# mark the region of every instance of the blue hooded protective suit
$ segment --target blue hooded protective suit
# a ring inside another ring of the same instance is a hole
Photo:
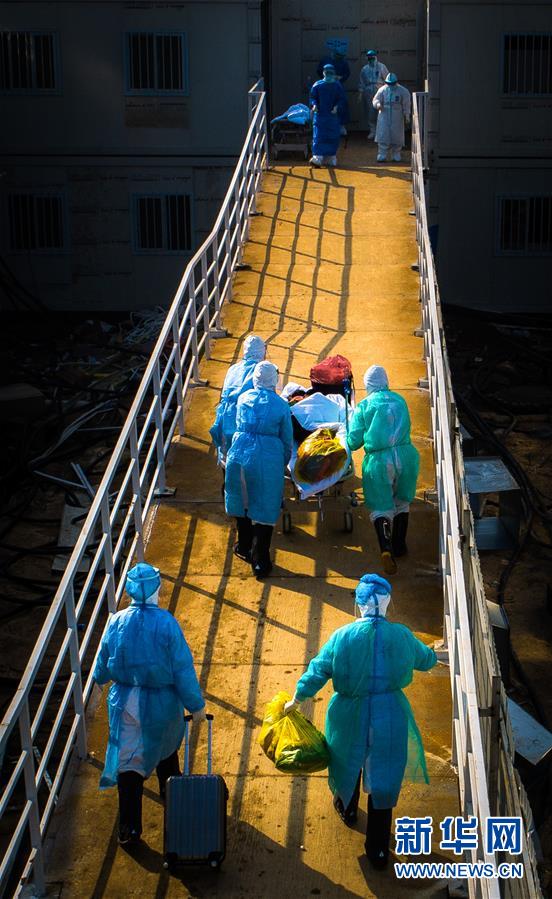
[[[284,488],[284,473],[291,456],[292,446],[292,423],[288,403],[272,390],[259,387],[250,390],[240,396],[237,408],[236,433],[227,456],[225,484],[225,501],[226,511],[229,515],[240,517],[247,515],[250,519],[261,524],[274,525],[280,514]]]
[[[204,702],[194,668],[192,656],[179,625],[170,612],[147,602],[156,586],[147,583],[145,591],[140,577],[132,579],[132,574],[138,569],[156,571],[150,566],[142,563],[130,572],[126,587],[133,598],[129,607],[113,615],[104,634],[93,677],[99,685],[114,681],[108,693],[109,737],[104,768],[100,781],[100,788],[115,786],[117,782],[123,715],[131,690],[139,686],[138,703],[143,757],[141,767],[147,777],[157,765],[180,747],[184,732],[183,709],[195,712],[204,707]]]
[[[316,106],[317,110],[314,114],[313,127],[313,156],[332,156],[336,155],[340,140],[341,124],[347,120],[347,101],[345,91],[339,81],[331,81],[319,80],[313,84],[310,94],[310,104]],[[337,106],[336,113],[331,112]]]
[[[253,387],[253,372],[257,363],[264,358],[266,349],[264,341],[256,335],[249,335],[244,344],[243,360],[230,366],[226,375],[220,397],[220,401],[217,407],[215,421],[210,429],[210,433],[217,450],[219,464],[224,464],[229,447],[236,429],[236,414],[237,402],[240,395]]]
[[[372,393],[358,404],[352,419],[348,434],[348,447],[354,451],[364,445],[365,455],[362,468],[364,500],[367,507],[373,511],[394,513],[395,499],[408,503],[414,499],[419,466],[419,453],[410,441],[410,417],[406,402],[400,395],[388,389],[381,389]]]
[[[364,789],[371,794],[375,809],[390,808],[396,805],[403,779],[429,782],[421,738],[409,703],[402,691],[412,680],[414,670],[430,670],[437,662],[434,651],[419,641],[405,625],[389,622],[378,614],[361,618],[337,630],[310,663],[307,670],[297,683],[295,699],[300,702],[315,695],[331,677],[335,691],[327,708],[325,732],[330,751],[329,784],[332,791],[340,796],[346,807],[351,799],[359,774],[363,770]]]

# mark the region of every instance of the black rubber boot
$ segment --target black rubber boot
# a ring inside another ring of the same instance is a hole
[[[370,796],[368,802],[368,809],[365,850],[367,856],[372,866],[377,869],[382,869],[387,866],[389,855],[389,845],[391,833],[392,817],[393,808],[381,809],[375,809],[372,802],[372,797]]]
[[[234,554],[242,560],[250,563],[253,537],[253,525],[250,518],[244,516],[242,517],[236,517],[238,536],[238,540],[234,547]]]
[[[381,516],[374,520],[374,525],[378,539],[383,567],[386,574],[396,574],[397,568],[392,551],[391,534],[391,528],[389,519]]]
[[[335,809],[342,820],[348,827],[352,827],[357,823],[358,815],[358,808],[360,793],[360,787],[362,771],[358,779],[351,800],[345,809],[341,799],[338,794],[334,794],[333,804]]]
[[[251,557],[253,572],[258,579],[262,579],[270,574],[272,567],[272,563],[270,557],[270,547],[273,530],[273,526],[255,523],[253,526],[253,543]]]
[[[142,801],[144,778],[136,771],[127,771],[119,774],[117,780],[119,800],[119,845],[125,846],[138,843],[142,832]]]
[[[399,557],[403,556],[407,553],[406,536],[408,528],[409,514],[408,512],[404,512],[397,514],[394,518],[392,528],[392,552],[395,557]]]
[[[160,761],[160,762],[157,766],[156,771],[159,783],[159,790],[161,798],[165,801],[166,786],[166,782],[169,777],[177,777],[181,774],[177,750],[172,755]]]

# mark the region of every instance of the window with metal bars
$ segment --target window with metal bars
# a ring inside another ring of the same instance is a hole
[[[503,66],[503,93],[510,95],[545,95],[552,94],[552,33],[545,34],[504,34]]]
[[[1,30],[0,35],[0,91],[9,92],[57,91],[60,87],[59,68],[57,64],[57,36],[53,33],[47,33],[27,31],[9,31]]]
[[[38,195],[27,193],[13,193],[8,196],[8,209],[10,248],[12,252],[33,251],[47,252],[64,250],[66,242],[65,237],[63,198],[59,195]]]
[[[186,40],[184,34],[136,32],[127,34],[127,88],[130,93],[169,94],[184,94],[188,92]]]
[[[179,194],[172,194],[163,196],[139,195],[134,197],[135,219],[135,244],[136,250],[141,252],[176,253],[191,251],[191,200],[189,195]]]
[[[532,196],[499,198],[499,253],[506,255],[552,255],[552,196]]]

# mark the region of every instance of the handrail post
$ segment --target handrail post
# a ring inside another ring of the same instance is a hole
[[[133,508],[134,525],[137,536],[137,540],[135,552],[138,562],[144,562],[143,514],[142,511],[142,502],[140,478],[140,470],[137,427],[136,421],[134,421],[129,436],[129,446],[131,458],[132,472]]]
[[[78,757],[84,760],[87,756],[87,738],[80,656],[79,650],[78,629],[75,610],[74,586],[72,582],[66,592],[65,601],[66,621],[71,634],[69,649],[71,670],[74,676],[73,699],[75,714],[79,719],[76,742]]]
[[[102,497],[101,504],[101,516],[102,530],[105,537],[103,555],[105,572],[107,579],[107,590],[108,612],[113,614],[116,610],[116,600],[115,575],[113,555],[112,532],[110,519],[109,496],[107,490]]]
[[[175,352],[175,368],[177,376],[177,385],[178,399],[177,403],[178,415],[178,431],[180,436],[183,436],[185,432],[184,413],[184,390],[182,366],[181,351],[181,346],[179,330],[179,323],[178,314],[174,315],[172,328],[173,334],[173,341]]]
[[[158,356],[154,367],[152,381],[154,396],[155,408],[154,415],[156,430],[156,448],[157,464],[159,468],[159,472],[156,490],[155,491],[156,495],[161,496],[166,493],[166,484],[164,442],[163,421],[163,404],[160,373],[160,362]],[[195,330],[196,337],[197,339],[197,330]]]
[[[29,811],[28,826],[31,851],[34,855],[33,864],[33,879],[36,891],[40,897],[46,894],[46,889],[43,846],[42,842],[39,807],[30,719],[29,700],[27,695],[20,713],[19,720],[19,729],[21,748],[25,754],[24,771],[24,779],[26,800],[29,804]]]
[[[207,265],[206,254],[204,253],[201,258],[202,297],[202,306],[203,324],[205,336],[205,355],[206,359],[210,359],[210,340],[211,336],[210,327],[209,304],[209,295],[207,275]]]
[[[227,283],[226,288],[226,302],[232,302],[232,271],[231,248],[231,241],[229,215],[228,207],[226,207],[224,216],[225,236],[225,252],[226,256],[225,261]]]

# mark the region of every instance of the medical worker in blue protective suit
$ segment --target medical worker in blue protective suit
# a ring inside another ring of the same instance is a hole
[[[310,93],[310,104],[314,114],[313,127],[313,154],[310,161],[312,166],[319,167],[325,162],[334,167],[337,163],[336,155],[340,138],[340,115],[345,115],[346,105],[346,97],[344,89],[337,79],[333,65],[327,64],[323,68],[324,78],[314,83]]]
[[[362,576],[356,590],[356,599],[361,617],[337,630],[310,663],[307,670],[298,681],[293,699],[285,707],[286,713],[314,695],[331,679],[335,690],[327,709],[325,732],[330,751],[329,784],[334,794],[334,807],[347,826],[356,824],[361,780],[365,790],[369,795],[365,853],[375,867],[382,868],[387,864],[393,807],[397,804],[403,778],[429,783],[422,741],[409,703],[402,690],[412,682],[414,670],[428,671],[438,662],[435,652],[415,637],[406,625],[386,621],[386,613],[390,601],[391,585],[376,573]]]
[[[404,145],[404,139],[405,123],[410,124],[411,102],[409,90],[398,83],[397,76],[393,73],[389,73],[385,79],[385,83],[376,93],[373,99],[373,105],[378,113],[375,141],[378,145],[377,162],[383,162],[387,161],[388,152],[391,151],[392,161],[401,162],[401,150]]]
[[[319,79],[324,78],[324,68],[329,65],[334,69],[336,78],[343,86],[350,76],[350,68],[345,56],[344,52],[334,49],[331,55],[326,55],[320,62],[317,68],[317,74]],[[347,135],[347,131],[346,126],[350,119],[348,103],[345,93],[345,100],[338,110],[338,114],[340,122],[340,135]]]
[[[108,694],[109,736],[104,769],[100,781],[100,789],[118,785],[119,801],[119,841],[121,845],[139,842],[142,829],[142,797],[144,781],[156,768],[162,799],[167,777],[180,775],[178,755],[184,732],[184,708],[191,712],[195,723],[205,719],[205,704],[197,679],[190,651],[180,627],[170,612],[157,606],[161,581],[158,569],[146,563],[139,563],[127,573],[126,590],[131,598],[131,605],[111,617],[104,635],[94,673],[95,681],[101,685],[113,682]]]
[[[362,470],[364,501],[369,510],[378,538],[384,570],[390,575],[396,572],[395,558],[407,553],[406,539],[409,515],[409,506],[415,495],[419,464],[419,453],[410,440],[410,418],[407,404],[400,395],[390,390],[386,372],[381,366],[373,365],[365,372],[364,383],[368,396],[359,403],[352,418],[348,434],[348,447],[353,451],[363,446],[365,453]]]
[[[266,345],[263,339],[251,333],[244,342],[242,360],[230,366],[224,380],[219,403],[216,410],[215,421],[209,432],[217,449],[219,465],[225,466],[226,456],[236,429],[236,412],[238,399],[241,394],[253,387],[253,371],[258,362],[264,360],[266,353]]]
[[[238,541],[234,549],[236,556],[251,563],[254,574],[260,579],[267,576],[271,571],[270,546],[273,528],[279,516],[283,497],[285,468],[291,458],[292,444],[292,423],[288,403],[276,394],[279,370],[272,363],[264,361],[257,364],[253,374],[254,387],[240,396],[237,407],[236,432],[227,457],[225,485],[225,504],[227,514],[237,517]]]

